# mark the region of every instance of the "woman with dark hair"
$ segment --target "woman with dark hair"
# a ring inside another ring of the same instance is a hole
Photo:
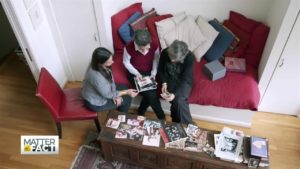
[[[158,74],[162,84],[162,93],[161,95],[163,98],[171,103],[171,116],[173,122],[179,122],[187,124],[192,122],[192,118],[190,112],[188,101],[188,97],[190,93],[192,87],[193,77],[193,69],[195,56],[191,51],[190,52],[186,43],[182,41],[175,40],[169,47],[163,50],[160,56],[158,68]]]
[[[136,30],[134,33],[134,40],[125,46],[124,51],[123,62],[126,68],[128,73],[128,77],[131,84],[135,86],[134,79],[135,78],[142,80],[144,76],[149,76],[155,78],[157,73],[157,69],[159,58],[159,53],[158,46],[151,42],[151,38],[150,34],[148,30]],[[161,106],[158,95],[156,90],[150,90],[141,92],[142,98],[140,105],[138,109],[138,114],[143,116],[150,105],[153,110],[158,118],[164,120],[165,118],[164,112]]]
[[[84,79],[82,88],[82,97],[84,98],[84,102],[85,106],[94,111],[98,112],[112,109],[117,108],[119,111],[127,113],[131,103],[131,97],[135,97],[138,93],[135,89],[130,89],[126,86],[116,85],[113,78],[111,68],[112,63],[113,65],[112,54],[110,51],[102,47],[100,47],[95,49],[92,56],[92,60]]]

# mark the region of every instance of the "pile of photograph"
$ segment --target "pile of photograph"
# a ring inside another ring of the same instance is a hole
[[[200,129],[197,125],[190,124],[185,128],[179,123],[169,123],[165,124],[165,122],[159,120],[147,119],[143,116],[137,116],[136,119],[128,118],[127,120],[126,115],[118,115],[118,118],[109,118],[107,121],[106,126],[117,130],[116,131],[115,138],[120,139],[128,139],[136,141],[142,141],[142,145],[158,147],[159,148],[161,137],[165,145],[165,148],[170,148],[181,149],[187,151],[202,152],[205,147],[207,143],[207,131]]]
[[[243,160],[242,147],[244,134],[242,131],[236,130],[226,127],[225,127],[221,130],[223,131],[219,134],[215,134],[214,136],[215,144],[215,152],[214,154],[221,159],[228,161],[236,162],[237,163],[241,163]]]
[[[110,118],[107,120],[106,127],[110,127],[111,128],[116,129],[116,131],[115,138],[122,139],[128,139],[138,141],[142,141],[143,145],[159,147],[160,141],[160,136],[159,129],[160,129],[162,125],[162,121],[158,120],[153,120],[147,119],[143,116],[138,116],[135,119],[129,118],[127,120],[126,115],[118,115],[118,118]]]
[[[207,138],[208,131],[201,129],[197,126],[192,124],[189,124],[186,129],[186,134],[187,132],[188,137],[185,143],[184,150],[190,151],[201,152],[205,151],[206,147],[208,143]]]
[[[250,168],[265,167],[269,167],[270,163],[269,162],[269,143],[267,138],[260,137],[256,136],[251,136],[249,137],[244,137],[243,148],[243,155],[244,159],[243,163],[248,164],[249,169]]]
[[[238,163],[242,163],[247,164],[249,168],[269,167],[269,156],[268,143],[268,139],[260,137],[254,136],[245,136],[242,131],[236,130],[226,127],[225,126],[220,134],[214,134],[215,150],[214,154],[221,159],[227,161]]]

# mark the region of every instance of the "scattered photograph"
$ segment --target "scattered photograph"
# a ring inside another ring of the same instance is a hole
[[[140,122],[136,119],[127,119],[127,124],[133,126],[139,126]]]
[[[127,132],[126,131],[118,130],[117,132],[116,130],[115,138],[126,139],[127,137]]]
[[[143,127],[144,126],[144,122],[146,118],[145,116],[137,116],[137,120],[139,121],[139,126]]]
[[[144,121],[144,128],[149,127],[157,128],[161,128],[162,124],[161,125],[161,121],[157,120],[158,121],[148,119]]]
[[[146,127],[144,130],[143,146],[144,145],[158,147],[159,147],[160,143],[160,137],[159,128],[150,127]]]
[[[126,115],[118,115],[118,120],[119,118],[120,122],[126,122]]]
[[[120,121],[119,119],[110,118],[107,120],[106,127],[107,127],[111,128],[116,129],[119,127]]]

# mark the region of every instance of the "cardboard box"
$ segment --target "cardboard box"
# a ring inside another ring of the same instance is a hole
[[[224,66],[217,60],[210,62],[204,65],[204,72],[208,77],[210,79],[213,81],[217,80],[225,76],[226,72],[226,70]]]

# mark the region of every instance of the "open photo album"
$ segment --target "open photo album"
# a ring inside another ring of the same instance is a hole
[[[154,77],[146,76],[141,79],[143,80],[140,80],[136,78],[134,78],[135,83],[136,87],[136,89],[140,92],[151,90],[157,89],[157,82],[156,82]]]

